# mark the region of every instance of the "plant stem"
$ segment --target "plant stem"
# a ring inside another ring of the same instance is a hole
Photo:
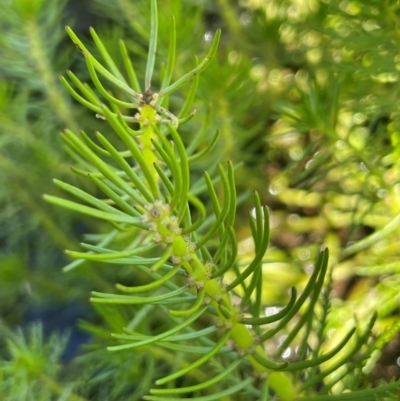
[[[29,39],[30,47],[33,58],[44,85],[44,90],[52,107],[57,113],[58,117],[62,122],[70,127],[77,132],[79,128],[76,123],[73,115],[62,93],[56,84],[57,81],[53,73],[53,69],[51,63],[44,50],[46,47],[42,41],[38,25],[38,22],[34,16],[26,20],[26,32]]]

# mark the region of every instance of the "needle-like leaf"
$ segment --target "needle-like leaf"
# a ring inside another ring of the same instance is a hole
[[[128,51],[123,40],[120,40],[119,43],[120,50],[126,71],[128,76],[129,82],[132,88],[138,93],[142,93],[135,71],[131,62],[131,60],[128,54]]]
[[[213,349],[211,351],[188,366],[166,377],[157,380],[156,383],[157,385],[161,385],[165,384],[182,376],[205,363],[215,355],[225,344],[228,339],[230,335],[230,331],[227,331],[220,339]]]
[[[151,88],[151,81],[154,69],[155,60],[157,47],[158,23],[158,19],[157,2],[156,0],[151,0],[150,5],[151,3],[151,19],[150,38],[148,54],[147,61],[145,77],[145,91]]]
[[[153,336],[149,339],[130,344],[121,345],[117,346],[113,346],[106,348],[110,351],[118,351],[126,349],[135,348],[141,346],[150,344],[161,340],[178,332],[186,327],[190,326],[190,324],[198,319],[205,311],[207,307],[204,307],[188,318],[182,323],[175,326],[171,329],[165,332],[155,336]]]
[[[202,72],[209,65],[213,58],[217,50],[221,34],[221,30],[217,30],[214,37],[213,42],[209,51],[207,55],[203,61],[194,69],[179,79],[174,83],[161,91],[160,90],[159,96],[164,96],[169,94],[175,91],[180,87]]]
[[[169,47],[167,64],[166,69],[161,87],[161,91],[162,90],[167,87],[170,83],[172,76],[175,61],[176,53],[176,36],[175,19],[172,15],[170,19],[169,36]]]

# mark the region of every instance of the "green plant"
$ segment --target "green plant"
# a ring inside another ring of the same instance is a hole
[[[2,385],[0,392],[1,398],[5,400],[15,401],[24,399],[29,400],[55,400],[54,396],[59,396],[58,400],[84,401],[84,399],[74,393],[76,381],[67,380],[61,357],[68,339],[66,335],[61,336],[53,334],[45,341],[41,324],[32,325],[26,337],[19,329],[15,334],[0,324],[0,331],[6,343],[7,359],[0,362]]]
[[[98,60],[68,27],[67,33],[83,54],[96,91],[80,81],[72,72],[68,73],[70,81],[61,78],[62,83],[74,98],[107,122],[118,137],[114,138],[97,133],[98,145],[85,131],[79,136],[67,129],[62,136],[78,166],[73,168],[74,172],[89,179],[107,198],[96,197],[74,186],[55,180],[57,186],[83,201],[86,205],[45,194],[48,202],[109,222],[114,227],[110,233],[95,236],[96,244],[82,243],[86,252],[66,251],[75,260],[63,270],[70,271],[88,260],[125,266],[125,283],[116,285],[121,294],[92,292],[91,300],[114,328],[118,328],[107,305],[130,305],[136,313],[126,312],[123,332],[111,335],[120,344],[108,346],[109,351],[148,353],[168,361],[169,366],[154,374],[165,376],[155,382],[158,387],[167,384],[166,388],[154,388],[144,398],[150,400],[175,400],[182,394],[191,394],[191,399],[207,400],[230,399],[279,399],[285,401],[297,399],[316,400],[371,399],[396,393],[400,385],[397,381],[372,390],[365,389],[366,378],[359,372],[378,345],[368,341],[376,316],[372,316],[363,329],[350,329],[335,346],[328,345],[326,328],[329,309],[330,276],[328,272],[328,249],[318,252],[312,275],[299,297],[293,288],[286,305],[278,314],[264,316],[262,268],[270,237],[269,210],[263,206],[257,193],[253,194],[254,209],[249,215],[249,223],[255,247],[255,257],[242,270],[237,263],[238,244],[234,229],[237,203],[233,164],[213,166],[216,175],[207,174],[191,185],[190,167],[211,151],[218,138],[218,131],[209,141],[206,130],[199,131],[186,147],[177,130],[195,116],[190,111],[198,83],[199,74],[210,64],[218,46],[220,31],[216,32],[208,54],[194,69],[171,84],[175,57],[175,25],[171,18],[168,62],[161,72],[159,93],[153,92],[152,82],[157,44],[157,1],[152,0],[150,43],[143,88],[139,83],[123,42],[120,49],[127,80],[116,65],[95,31],[91,33],[103,63]],[[189,81],[192,87],[178,113],[169,109],[169,96]],[[266,352],[274,337],[281,331],[288,333],[270,357]],[[285,352],[293,342],[299,348],[295,360],[288,362]],[[334,387],[343,380],[350,393],[338,394]],[[100,77],[112,85],[112,92],[101,82]],[[174,362],[171,351],[181,355]],[[213,369],[211,374],[203,367],[207,364]],[[147,316],[150,312],[156,315],[156,321]],[[196,360],[191,353],[202,355]],[[222,191],[223,201],[216,194]]]

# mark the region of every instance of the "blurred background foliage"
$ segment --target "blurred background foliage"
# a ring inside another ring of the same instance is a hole
[[[371,383],[400,376],[399,300],[400,294],[400,105],[398,101],[400,72],[399,31],[400,4],[390,0],[164,0],[159,2],[160,25],[157,69],[161,72],[167,56],[168,23],[171,13],[176,17],[178,54],[174,73],[175,79],[194,66],[194,56],[204,54],[216,28],[222,28],[223,37],[218,56],[201,76],[195,106],[198,115],[180,132],[187,145],[204,129],[211,137],[218,128],[222,133],[213,155],[193,166],[194,181],[204,169],[213,170],[219,161],[230,159],[235,163],[238,193],[243,195],[236,229],[241,238],[240,262],[244,264],[253,251],[246,215],[251,206],[245,195],[256,189],[271,210],[272,244],[264,259],[266,308],[278,308],[286,299],[290,285],[303,286],[313,269],[313,260],[321,243],[327,244],[331,252],[332,289],[331,314],[328,325],[332,339],[342,334],[356,320],[361,322],[378,309],[376,335],[386,329],[374,357],[378,363],[369,373]],[[177,356],[155,348],[128,357],[104,352],[109,332],[126,324],[133,315],[128,309],[93,309],[87,303],[88,291],[110,289],[120,276],[130,274],[130,270],[115,271],[100,265],[84,265],[64,275],[60,268],[68,262],[61,249],[76,249],[85,232],[106,232],[105,224],[45,205],[40,194],[58,192],[50,180],[55,177],[87,188],[88,182],[70,173],[71,161],[57,134],[65,128],[93,133],[101,124],[92,114],[73,101],[59,83],[58,76],[70,69],[82,79],[88,79],[84,62],[64,33],[64,25],[71,25],[90,47],[88,28],[94,26],[111,53],[118,60],[118,40],[123,37],[139,75],[143,79],[149,28],[149,5],[147,0],[3,0],[0,12],[0,301],[1,398],[12,401],[33,400],[137,400],[146,392],[156,373]],[[143,313],[131,324],[154,327],[164,317]],[[169,100],[173,111],[181,107],[189,87]]]

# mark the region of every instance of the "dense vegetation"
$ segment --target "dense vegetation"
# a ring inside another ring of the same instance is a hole
[[[183,118],[196,108],[196,115],[186,124],[179,125],[179,134],[188,153],[191,179],[191,213],[200,220],[204,209],[208,215],[195,242],[218,220],[218,202],[227,215],[201,254],[229,264],[233,243],[238,245],[237,256],[224,281],[230,283],[255,260],[253,278],[235,289],[235,297],[245,297],[249,316],[271,315],[295,299],[291,287],[306,295],[307,285],[323,269],[308,300],[282,330],[264,344],[268,355],[293,366],[306,357],[331,352],[356,325],[357,331],[344,350],[328,363],[301,369],[291,377],[293,385],[304,383],[305,400],[352,399],[351,391],[367,400],[398,399],[398,383],[386,384],[400,376],[399,317],[399,158],[400,134],[398,101],[400,59],[397,21],[400,7],[395,2],[318,0],[198,1],[171,0],[159,2],[158,48],[152,83],[158,89],[176,81],[205,58],[218,28],[223,29],[219,47],[211,63],[201,72],[193,105],[188,104],[194,91],[191,79],[161,105]],[[138,286],[150,283],[147,276],[127,263],[115,266],[90,260],[83,262],[72,252],[83,252],[78,242],[86,243],[86,249],[98,253],[110,231],[110,223],[46,204],[40,195],[44,193],[66,198],[64,181],[102,199],[101,185],[79,173],[91,164],[70,143],[81,129],[88,134],[85,144],[90,147],[98,130],[120,149],[122,145],[109,125],[70,96],[57,77],[61,74],[72,84],[94,80],[90,65],[65,34],[64,25],[71,25],[88,51],[101,58],[89,32],[89,20],[119,68],[127,67],[118,41],[122,37],[141,84],[149,79],[148,44],[151,39],[150,1],[94,0],[83,3],[36,0],[6,0],[0,15],[0,73],[0,181],[1,260],[0,265],[1,398],[7,400],[136,400],[147,394],[156,380],[184,367],[195,360],[181,348],[167,349],[154,345],[127,352],[106,352],[105,347],[125,344],[109,337],[127,326],[131,341],[136,330],[151,337],[171,329],[181,321],[149,303],[145,306],[88,304],[89,291],[99,294],[115,293],[115,283]],[[236,393],[221,395],[219,399],[280,399],[272,382],[270,393],[247,363],[210,389],[195,388],[191,398],[212,395],[238,385]],[[225,369],[232,353],[222,354],[175,382],[173,387],[196,386]],[[119,250],[152,246],[139,231],[118,235]],[[171,170],[171,182],[165,176],[163,194],[168,200],[168,182],[177,183],[180,176],[167,141],[161,143],[168,154],[161,157]],[[171,198],[181,220],[190,228],[183,184]],[[170,16],[175,16],[177,49],[173,73],[169,70]],[[220,337],[202,338],[203,351],[217,342]],[[237,199],[237,208],[227,204],[227,192]],[[287,336],[298,327],[299,334],[290,345]],[[211,318],[187,330],[207,328]],[[270,213],[269,236],[265,224],[268,210],[261,206],[267,205]],[[173,128],[171,136],[179,152],[179,141]],[[329,247],[329,265],[325,252],[320,253],[321,245]],[[204,169],[209,173],[211,186],[202,178]],[[372,384],[382,390],[363,391]],[[378,316],[370,335],[374,311]],[[121,86],[114,94],[122,99]],[[69,255],[79,259],[71,265]],[[179,153],[180,167],[185,158]],[[175,121],[166,113],[169,124]]]

